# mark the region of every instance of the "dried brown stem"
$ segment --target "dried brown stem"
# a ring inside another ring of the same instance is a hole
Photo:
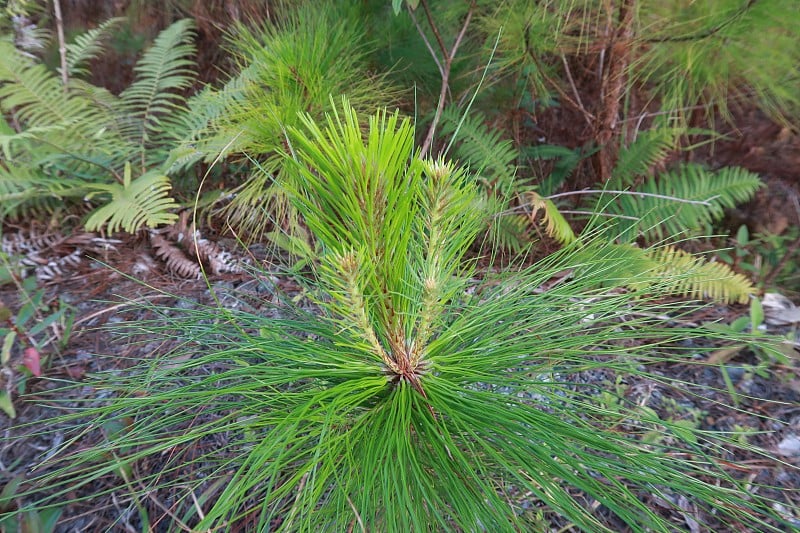
[[[592,118],[590,113],[586,112],[585,108],[581,99],[569,67],[569,65],[564,54],[560,55],[564,69],[578,107],[582,112],[582,114],[587,123],[591,127],[592,125]]]
[[[430,7],[427,0],[421,0],[421,4],[425,13],[426,17],[435,37],[444,58],[448,57],[448,51],[445,45],[431,12]]]
[[[64,92],[67,92],[67,85],[69,80],[68,76],[66,52],[66,47],[64,31],[64,26],[61,8],[60,4],[60,0],[53,0],[55,18],[56,20],[57,35],[59,46],[59,51],[62,83]]]
[[[592,125],[596,119],[594,115],[586,109],[583,105],[572,98],[561,86],[559,82],[548,75],[545,69],[527,42],[528,38],[526,31],[525,36],[525,50],[536,66],[538,72],[559,95],[562,99],[566,103],[582,114],[589,125]]]

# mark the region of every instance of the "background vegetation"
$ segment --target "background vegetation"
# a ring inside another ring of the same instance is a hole
[[[653,372],[658,364],[687,359],[678,339],[698,339],[691,349],[703,354],[724,337],[758,348],[767,364],[788,361],[765,340],[733,329],[677,328],[654,318],[689,312],[688,304],[664,304],[668,295],[748,304],[764,285],[789,285],[800,242],[792,233],[751,235],[726,219],[726,213],[753,198],[765,183],[757,173],[719,163],[714,149],[746,109],[756,109],[794,135],[800,108],[800,12],[791,0],[442,1],[412,0],[234,2],[124,2],[8,0],[0,13],[0,220],[5,226],[70,219],[66,232],[148,236],[153,251],[175,272],[191,278],[227,268],[200,230],[232,235],[243,245],[266,242],[304,289],[266,318],[207,308],[179,321],[138,325],[148,335],[191,338],[186,351],[160,355],[107,382],[111,401],[53,419],[59,425],[93,417],[30,481],[8,483],[0,502],[17,501],[28,517],[50,518],[75,489],[115,476],[147,529],[149,491],[179,491],[171,528],[232,528],[241,521],[277,529],[448,530],[539,527],[551,520],[585,530],[672,530],[674,518],[643,503],[643,494],[656,493],[677,514],[681,494],[692,494],[709,529],[728,521],[776,531],[786,522],[768,496],[753,497],[724,464],[722,450],[737,447],[762,454],[733,436],[700,432],[630,405],[623,422],[595,390],[581,390],[572,380],[598,369],[679,386]],[[22,366],[11,354],[34,345],[39,330],[24,331],[9,311],[3,333],[3,369],[17,373]],[[143,475],[136,464],[191,444],[225,435],[223,450],[189,458],[179,453],[155,475]],[[0,282],[21,283],[23,246],[7,245],[1,255]],[[104,438],[75,453],[68,445],[99,427]],[[520,512],[520,493],[538,503],[539,513]],[[7,414],[14,410],[10,389],[0,396]],[[196,476],[183,487],[180,476],[188,464]],[[542,285],[566,275],[564,282],[544,291]],[[755,331],[759,308],[753,307],[749,324]],[[197,368],[216,368],[213,380]],[[713,252],[733,242],[735,252]]]

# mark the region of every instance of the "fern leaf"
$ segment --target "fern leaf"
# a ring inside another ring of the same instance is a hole
[[[244,95],[245,77],[239,76],[228,82],[223,88],[216,90],[207,87],[189,98],[186,103],[187,111],[171,114],[163,118],[164,132],[164,139],[170,139],[174,147],[163,167],[167,174],[181,171],[202,160],[209,160],[218,156],[223,151],[227,153],[237,148],[239,136],[218,124],[219,119],[232,111],[233,107]]]
[[[520,252],[528,241],[529,223],[525,216],[505,212],[508,202],[504,199],[491,196],[481,198],[475,209],[487,213],[488,240],[493,249],[500,248],[514,252]]]
[[[536,160],[556,160],[549,175],[537,184],[537,189],[541,195],[546,196],[554,193],[575,170],[582,159],[588,155],[581,149],[571,149],[566,146],[543,144],[534,146],[527,147],[520,150],[525,157]]]
[[[92,185],[93,192],[90,197],[100,193],[111,194],[110,202],[92,213],[85,224],[87,231],[95,231],[107,225],[107,230],[112,233],[120,229],[133,233],[143,226],[153,228],[162,224],[170,224],[177,220],[177,215],[169,211],[179,206],[168,194],[171,187],[168,177],[155,172],[149,172],[140,176],[135,180],[131,180],[131,165],[126,163],[123,183]]]
[[[170,124],[170,129],[176,133],[177,138],[191,142],[195,142],[199,140],[212,129],[215,122],[232,109],[233,103],[241,100],[245,92],[245,76],[241,75],[226,83],[223,87],[217,90],[207,87],[191,96],[186,103],[189,112],[184,114],[165,116],[165,123]]]
[[[750,295],[754,294],[758,291],[749,280],[741,274],[735,273],[726,265],[721,263],[708,262],[703,258],[670,246],[649,250],[647,255],[656,262],[657,266],[653,273],[662,280],[660,285],[664,286],[668,292],[678,295],[724,301],[730,303],[748,303]]]
[[[503,192],[512,192],[515,180],[516,167],[515,163],[519,155],[511,141],[503,139],[500,131],[490,129],[485,125],[483,115],[479,113],[473,113],[462,120],[461,111],[455,106],[449,106],[442,112],[441,127],[441,135],[455,135],[457,142],[455,146],[456,157],[469,166],[472,173],[481,177],[488,183],[493,184],[491,189]]]
[[[756,293],[756,289],[749,280],[740,274],[735,273],[725,264],[708,262],[703,258],[670,246],[648,249],[642,249],[630,244],[620,244],[605,246],[590,242],[586,245],[580,244],[581,248],[580,254],[586,257],[586,265],[576,268],[575,276],[593,276],[605,279],[605,286],[616,286],[623,282],[628,288],[645,293],[653,292],[729,302],[747,303],[750,295]],[[629,280],[638,278],[639,281],[632,283]]]
[[[637,222],[620,218],[617,225],[618,237],[622,240],[631,240],[642,234],[648,239],[661,239],[667,236],[708,234],[711,230],[711,223],[722,218],[725,210],[750,199],[762,184],[757,175],[740,168],[731,167],[712,172],[698,165],[690,164],[645,181],[637,190],[653,196],[619,195],[603,206],[603,210],[611,214],[635,217]]]
[[[619,157],[613,172],[612,183],[614,187],[619,188],[632,185],[634,180],[637,176],[646,175],[650,168],[659,162],[664,160],[675,143],[676,137],[680,134],[681,130],[677,128],[660,128],[646,131],[638,136],[636,140],[620,151]]]
[[[51,210],[64,202],[61,198],[74,197],[82,197],[86,192],[85,183],[78,180],[71,180],[67,181],[59,177],[52,177],[27,165],[14,166],[12,171],[0,163],[0,220],[7,216],[17,217],[30,213],[32,209],[41,208]]]
[[[111,152],[116,144],[113,135],[102,135],[107,126],[113,123],[112,113],[106,108],[95,106],[79,92],[65,91],[60,79],[43,65],[34,63],[7,43],[0,41],[0,108],[7,111],[12,110],[22,129],[18,137],[4,136],[5,147],[8,151],[8,143],[34,139],[40,142],[53,146],[52,153],[54,159],[68,160],[78,153],[98,155]]]
[[[532,210],[529,216],[532,223],[536,223],[536,219],[540,211],[543,215],[543,220],[545,224],[545,230],[547,234],[562,243],[567,244],[573,242],[576,237],[569,224],[552,201],[544,198],[532,191],[526,194],[527,199]]]
[[[97,27],[89,30],[75,38],[74,41],[66,46],[66,56],[67,72],[72,76],[82,76],[88,74],[89,72],[85,65],[91,60],[97,57],[103,50],[102,41],[110,36],[113,29],[125,19],[121,18],[111,18],[101,24]]]
[[[483,114],[473,113],[462,118],[462,112],[455,106],[448,106],[442,114],[442,127],[440,135],[452,135],[456,158],[470,169],[470,173],[476,177],[482,186],[485,201],[489,209],[488,225],[489,237],[494,244],[517,252],[522,248],[526,233],[525,218],[519,215],[508,215],[504,214],[519,190],[516,179],[518,152],[510,140],[503,139],[500,131],[490,129],[485,125]]]
[[[583,276],[603,280],[602,285],[606,287],[618,287],[629,285],[631,278],[643,277],[653,270],[657,265],[641,248],[628,244],[616,244],[608,245],[604,240],[592,239],[585,241],[583,239],[574,241],[572,246],[580,249],[575,252],[577,260],[574,276],[578,278]],[[648,286],[644,279],[641,286]],[[648,281],[652,276],[648,274]]]
[[[47,126],[72,122],[88,113],[88,103],[84,99],[66,94],[60,80],[42,64],[36,64],[23,55],[8,42],[0,41],[0,105],[4,111],[14,110],[17,118],[23,125],[40,126]]]
[[[161,32],[136,65],[134,69],[137,75],[137,80],[120,95],[129,117],[133,119],[127,132],[135,142],[143,147],[149,141],[151,136],[162,131],[160,118],[176,111],[185,98],[178,92],[191,86],[196,76],[192,69],[194,62],[187,58],[194,54],[192,21],[183,18]]]

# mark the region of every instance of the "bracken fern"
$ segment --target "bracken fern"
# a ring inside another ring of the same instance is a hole
[[[170,211],[176,204],[163,198],[169,182],[165,171],[158,171],[181,136],[179,116],[187,113],[181,92],[194,82],[191,57],[194,52],[192,22],[182,19],[163,31],[135,65],[136,81],[118,97],[77,77],[88,73],[81,65],[101,52],[100,39],[117,23],[114,19],[78,37],[67,49],[68,83],[64,86],[60,77],[36,60],[25,55],[5,41],[0,41],[0,107],[12,117],[15,129],[7,122],[0,132],[0,143],[6,159],[0,165],[0,216],[23,215],[38,206],[53,206],[89,197],[105,202],[104,212],[114,212],[129,223],[122,226],[125,231],[135,231],[141,226],[173,221],[175,217]],[[151,188],[154,173],[162,184]],[[109,216],[94,216],[93,223]]]

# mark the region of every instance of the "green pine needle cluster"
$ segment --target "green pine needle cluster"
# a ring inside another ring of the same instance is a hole
[[[251,175],[233,192],[231,201],[220,210],[246,240],[255,240],[277,229],[277,233],[296,232],[298,223],[284,190],[284,159],[279,155],[285,148],[285,129],[299,124],[299,115],[307,112],[319,120],[330,107],[330,98],[346,95],[357,109],[367,112],[392,103],[400,92],[386,81],[386,75],[370,71],[368,58],[371,51],[357,8],[342,2],[327,2],[320,3],[301,3],[275,22],[269,21],[258,27],[238,26],[231,32],[229,46],[239,65],[239,72],[220,89],[205,91],[188,102],[198,120],[188,128],[184,145],[174,155],[179,164],[186,165],[202,159],[211,162],[221,155],[244,154],[253,163]]]
[[[789,121],[800,113],[800,95],[796,70],[800,55],[796,42],[800,36],[800,14],[793,0],[742,1],[738,0],[669,0],[661,2],[631,2],[633,21],[623,44],[632,56],[625,73],[628,91],[645,89],[664,112],[664,124],[688,126],[693,107],[700,106],[710,122],[717,111],[726,119],[732,118],[731,104],[754,101],[773,117]],[[562,58],[588,58],[607,45],[609,28],[619,21],[620,4],[585,0],[568,1],[546,0],[532,3],[526,0],[505,0],[480,12],[477,23],[491,47],[499,34],[497,70],[506,73],[521,73],[536,96],[543,97],[553,91],[553,80],[560,80],[566,93],[569,89],[564,72]]]

